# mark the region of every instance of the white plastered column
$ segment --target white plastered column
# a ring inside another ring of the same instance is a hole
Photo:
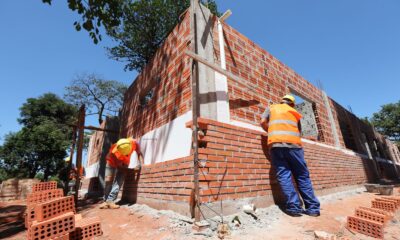
[[[228,123],[230,122],[229,99],[228,96],[228,86],[227,77],[215,71],[215,87],[217,99],[217,121]],[[221,68],[226,69],[226,65],[225,50],[224,45],[225,45],[223,33],[223,27],[221,22],[218,18],[217,22],[218,38],[220,52],[220,56]]]

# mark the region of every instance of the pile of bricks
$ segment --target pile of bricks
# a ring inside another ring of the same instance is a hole
[[[76,214],[75,208],[74,197],[72,196],[64,196],[62,189],[57,189],[57,184],[54,180],[50,182],[44,182],[33,185],[33,192],[27,196],[27,211],[25,217],[25,225],[27,229],[27,240],[33,240],[58,239],[79,240],[92,239],[96,236],[102,235],[101,224],[99,218],[88,218],[82,219],[81,215]]]
[[[392,219],[395,213],[400,206],[400,196],[384,196],[373,199],[371,203],[372,207],[360,207],[355,210],[355,216],[348,216],[347,221],[347,228],[351,231],[357,232],[376,238],[380,239],[384,239],[384,227],[388,221]]]

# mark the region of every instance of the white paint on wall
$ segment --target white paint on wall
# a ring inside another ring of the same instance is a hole
[[[86,166],[85,173],[86,173],[85,178],[88,179],[95,177],[98,177],[99,173],[99,162],[95,162],[95,163],[87,167]]]
[[[164,125],[145,134],[139,139],[138,139],[141,151],[144,157],[144,164],[151,164],[159,162],[162,162],[188,156],[190,155],[192,132],[190,128],[186,128],[185,124],[192,120],[192,111],[188,111],[188,112],[178,117],[172,121]],[[132,163],[132,167],[136,163]]]

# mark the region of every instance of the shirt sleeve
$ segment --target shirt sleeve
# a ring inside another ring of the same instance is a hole
[[[262,119],[268,119],[270,115],[270,109],[271,108],[267,107],[261,116]]]

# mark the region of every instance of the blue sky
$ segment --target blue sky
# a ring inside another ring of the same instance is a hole
[[[400,100],[400,74],[400,1],[396,0],[337,0],[333,1],[313,0],[281,0],[277,1],[255,0],[247,1],[217,0],[221,12],[230,9],[234,12],[227,22],[314,84],[319,79],[329,95],[344,106],[351,106],[353,112],[359,116],[369,116],[374,112],[378,111],[381,105]],[[28,97],[36,97],[47,92],[53,92],[61,95],[75,74],[81,72],[95,72],[109,79],[118,80],[130,84],[137,74],[123,71],[124,64],[109,59],[104,48],[114,44],[108,39],[95,46],[91,41],[86,32],[75,32],[72,23],[80,17],[68,9],[65,1],[54,1],[52,6],[42,4],[41,0],[25,1],[1,0],[0,5],[0,81],[2,85],[0,89],[0,136],[11,131],[17,131],[20,127],[17,122],[20,106]],[[95,119],[88,120],[95,125]]]

